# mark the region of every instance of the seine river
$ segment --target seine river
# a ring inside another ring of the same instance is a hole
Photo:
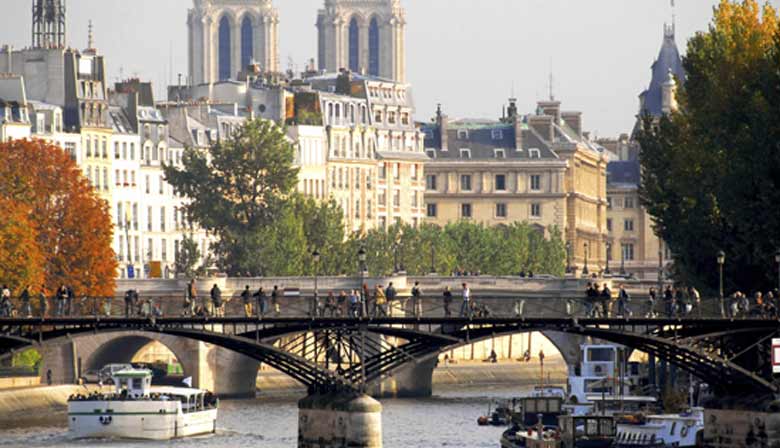
[[[12,428],[0,428],[0,447],[63,447],[104,446],[114,448],[147,448],[169,446],[221,448],[251,446],[266,448],[288,448],[297,446],[297,413],[296,396],[245,400],[225,401],[221,402],[218,433],[212,436],[161,443],[151,442],[92,441],[88,444],[67,438],[66,418],[64,412],[52,412],[46,415],[45,421],[52,423],[28,422],[22,427]],[[493,399],[513,397],[525,393],[521,388],[494,388],[482,387],[478,389],[438,389],[432,398],[409,400],[383,400],[383,439],[385,448],[411,448],[456,447],[473,448],[498,446],[500,434],[504,428],[478,427],[476,421],[478,416],[485,413]]]

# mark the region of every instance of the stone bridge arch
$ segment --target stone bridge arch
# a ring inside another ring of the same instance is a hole
[[[223,397],[250,397],[256,394],[256,378],[260,363],[253,359],[225,348],[184,337],[155,332],[131,330],[78,334],[44,342],[37,348],[41,351],[42,359],[41,374],[45,382],[47,370],[52,371],[52,382],[57,383],[74,383],[86,370],[99,368],[108,363],[129,362],[138,351],[150,342],[159,342],[170,350],[181,364],[185,376],[192,377],[194,387],[211,390]]]

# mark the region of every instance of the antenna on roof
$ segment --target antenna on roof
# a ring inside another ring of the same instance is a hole
[[[554,79],[553,72],[552,57],[550,60],[549,82],[548,86],[549,88],[549,99],[550,101],[554,101]]]
[[[88,22],[88,44],[87,48],[90,49],[94,49],[94,45],[93,26],[91,18]]]

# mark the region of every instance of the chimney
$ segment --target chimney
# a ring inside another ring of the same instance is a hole
[[[512,119],[512,121],[515,137],[515,150],[520,152],[523,148],[522,123],[522,119],[519,115],[515,115]]]
[[[336,93],[344,95],[350,95],[351,91],[352,77],[351,71],[344,69],[342,69],[339,74],[336,81]]]
[[[561,119],[561,115],[560,106],[561,105],[560,101],[539,101],[538,104],[538,109],[541,110],[543,115],[553,116],[555,123],[559,123]]]
[[[529,126],[541,136],[546,142],[551,143],[554,139],[554,117],[549,115],[532,115],[528,117],[528,122]]]
[[[582,112],[562,112],[561,116],[563,121],[580,137],[582,137]]]
[[[677,106],[676,95],[677,85],[672,72],[671,68],[670,68],[667,75],[666,81],[662,85],[662,112],[667,115],[677,110]]]
[[[438,104],[436,114],[436,123],[437,123],[440,135],[440,151],[448,151],[448,117],[443,113],[441,108],[441,104]]]

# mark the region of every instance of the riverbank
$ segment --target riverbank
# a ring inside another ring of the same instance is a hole
[[[98,390],[98,386],[58,385],[56,386],[45,386],[14,388],[0,390],[0,427],[5,422],[12,422],[16,425],[29,421],[36,421],[41,419],[41,413],[54,410],[64,410],[67,406],[67,401],[70,396],[76,394],[83,394]]]
[[[542,373],[538,362],[532,362],[502,361],[497,363],[471,362],[461,362],[448,364],[440,363],[433,373],[433,387],[457,387],[461,386],[471,388],[483,386],[525,386],[536,385],[540,383]],[[257,388],[261,396],[270,396],[287,394],[305,390],[303,386],[290,377],[280,372],[268,369],[259,371],[257,382]],[[544,382],[551,384],[566,384],[568,373],[566,364],[561,357],[550,357],[544,364]]]

